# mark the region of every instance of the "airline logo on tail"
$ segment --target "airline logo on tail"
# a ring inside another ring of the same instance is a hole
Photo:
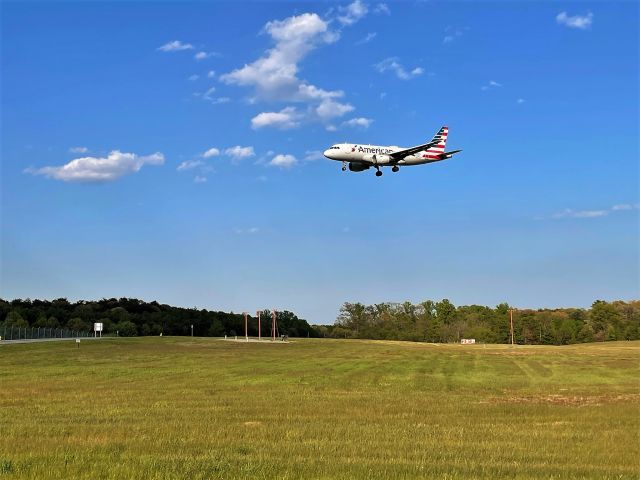
[[[439,142],[433,146],[428,148],[422,156],[423,158],[430,159],[440,159],[445,152],[446,141],[448,134],[448,126],[443,126],[436,134],[433,138],[431,142]]]

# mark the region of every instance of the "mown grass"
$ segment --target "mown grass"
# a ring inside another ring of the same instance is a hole
[[[149,479],[450,478],[637,478],[640,473],[640,341],[560,347],[450,346],[409,343],[335,340],[298,340],[289,344],[232,343],[218,340],[163,337],[82,342],[80,350],[71,342],[0,346],[0,478],[21,479]]]

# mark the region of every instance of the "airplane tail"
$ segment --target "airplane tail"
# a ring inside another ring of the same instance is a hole
[[[436,134],[430,142],[439,142],[426,150],[428,155],[439,155],[444,154],[445,150],[446,142],[448,134],[448,126],[443,126]]]
[[[436,144],[428,148],[423,156],[429,162],[433,162],[452,158],[457,153],[462,150],[457,150],[446,152],[445,149],[448,132],[448,126],[443,126],[437,133],[429,143],[436,142]]]

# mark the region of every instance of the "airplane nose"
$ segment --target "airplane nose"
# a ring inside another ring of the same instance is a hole
[[[328,149],[324,151],[323,154],[326,158],[331,158],[330,154],[329,149]]]

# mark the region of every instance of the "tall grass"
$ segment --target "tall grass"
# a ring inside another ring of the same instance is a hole
[[[80,349],[68,342],[0,346],[0,477],[14,479],[81,478],[85,479],[338,478],[639,478],[640,428],[639,341],[562,347],[530,347],[435,345],[395,342],[328,340],[301,340],[284,345],[224,342],[219,340],[164,337],[83,342]]]

